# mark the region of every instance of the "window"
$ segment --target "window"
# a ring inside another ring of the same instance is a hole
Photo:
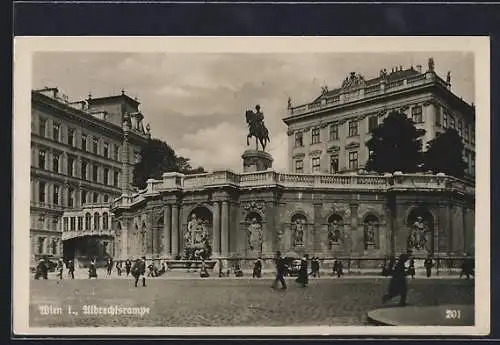
[[[296,160],[295,163],[295,172],[298,173],[303,173],[303,160]]]
[[[108,218],[108,213],[106,212],[104,212],[102,218],[103,226],[101,227],[105,230],[109,229],[108,228],[109,219]]]
[[[39,237],[38,240],[38,252],[39,254],[43,254],[44,252],[44,248],[45,238],[43,237]]]
[[[95,212],[97,213],[94,213],[94,230],[98,230],[100,227],[100,217],[99,213]]]
[[[87,162],[83,161],[81,163],[81,178],[85,180],[86,178],[87,180]]]
[[[330,141],[337,140],[339,139],[338,132],[338,125],[336,124],[331,124],[329,130],[329,137]]]
[[[53,124],[53,128],[52,139],[55,141],[59,141],[60,139],[60,124],[55,122]]]
[[[468,143],[469,141],[469,134],[470,136],[469,126],[466,124],[465,123],[464,130],[464,139],[465,143]]]
[[[337,155],[334,155],[330,156],[330,173],[334,174],[334,173],[338,172],[338,168],[339,162],[338,157]]]
[[[109,144],[105,142],[104,141],[103,148],[103,155],[105,158],[109,158]]]
[[[39,135],[44,137],[46,136],[47,120],[42,118],[40,118],[39,121]]]
[[[115,144],[114,147],[114,159],[118,161],[119,159],[119,145]]]
[[[46,183],[41,181],[39,183],[39,202],[44,203],[46,202]]]
[[[104,202],[108,202],[109,200],[109,196],[108,195],[104,195],[103,200],[104,198]]]
[[[91,215],[90,213],[86,213],[85,216],[85,230],[90,230],[91,228]]]
[[[320,141],[320,129],[318,128],[314,128],[316,129],[312,129],[311,134],[311,143],[314,144],[319,143]]]
[[[369,132],[373,132],[378,126],[378,116],[374,115],[376,116],[370,116],[368,119],[368,130]]]
[[[449,128],[453,129],[457,129],[455,127],[455,119],[454,117],[450,115],[449,118]]]
[[[475,145],[475,125],[472,125],[471,130],[471,136],[470,141],[472,145]]]
[[[75,217],[71,217],[70,220],[70,231],[75,231],[76,229],[76,219]]]
[[[443,120],[442,125],[443,123],[443,128],[447,128],[448,126],[448,115],[446,111],[444,111],[443,116]]]
[[[119,182],[119,173],[118,171],[114,171],[113,185],[116,187],[118,186]]]
[[[42,150],[39,150],[39,154],[38,167],[41,169],[45,169],[46,167],[46,152]]]
[[[98,138],[94,137],[93,138],[93,153],[98,154]]]
[[[356,120],[349,121],[349,125],[348,123],[349,129],[349,136],[354,136],[358,135],[358,122],[357,120]]]
[[[412,107],[411,111],[413,122],[418,123],[423,123],[422,108],[421,106],[416,106]]]
[[[460,120],[458,120],[457,126],[457,130],[460,137],[464,136],[463,135],[463,122]]]
[[[59,154],[57,153],[53,153],[53,171],[57,173],[59,172]]]
[[[99,194],[96,192],[94,192],[93,195],[93,203],[98,203],[99,201]]]
[[[68,190],[68,207],[74,207],[75,202],[74,200],[75,196],[75,192],[74,188],[71,188],[71,186]]]
[[[348,157],[349,167],[350,170],[354,170],[358,168],[358,152],[356,151],[352,151],[348,153]]]
[[[86,204],[87,200],[87,191],[83,190],[81,192],[81,200],[80,204],[82,205]]]
[[[320,172],[320,157],[313,157],[312,160],[312,172],[315,173]]]
[[[87,151],[87,134],[83,134],[82,132],[81,143],[81,148],[83,151]]]
[[[440,114],[441,109],[438,109],[435,113],[435,125],[437,126],[441,126],[441,112]]]
[[[59,205],[59,197],[60,187],[58,185],[54,185],[53,192],[53,204],[58,205]]]
[[[74,157],[70,156],[68,156],[67,165],[67,171],[69,176],[74,176],[74,167],[75,161]]]
[[[99,181],[98,180],[98,167],[97,165],[93,165],[92,168],[92,180],[95,182]]]
[[[103,173],[103,183],[106,185],[108,185],[109,180],[108,176],[109,174],[109,168],[104,168]]]
[[[83,218],[82,216],[78,216],[77,223],[77,230],[81,231],[82,229],[83,231]]]
[[[302,147],[303,145],[303,134],[302,132],[298,132],[296,133],[295,134],[295,147]]]
[[[74,146],[75,132],[75,130],[71,128],[69,128],[68,131],[68,145],[73,146]]]
[[[68,225],[68,219],[69,218],[65,217],[63,219],[63,231],[66,232],[69,230]]]

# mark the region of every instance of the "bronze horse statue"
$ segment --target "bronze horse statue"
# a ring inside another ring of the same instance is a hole
[[[251,110],[246,110],[246,121],[249,127],[249,133],[247,136],[247,146],[250,145],[249,140],[252,136],[255,137],[256,144],[256,148],[258,151],[258,141],[260,143],[264,152],[266,145],[270,142],[268,129],[265,126],[263,120],[263,114],[259,111],[261,107],[256,106],[257,113]]]

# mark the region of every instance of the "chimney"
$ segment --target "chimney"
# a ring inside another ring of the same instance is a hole
[[[416,70],[420,73],[422,73],[422,65],[418,64],[420,65],[416,65]]]

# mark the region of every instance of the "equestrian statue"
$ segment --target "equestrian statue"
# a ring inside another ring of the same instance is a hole
[[[249,140],[252,136],[255,137],[256,145],[256,150],[259,150],[259,145],[259,141],[262,147],[262,151],[265,151],[266,144],[270,142],[268,130],[264,124],[264,116],[260,109],[260,105],[255,106],[256,111],[248,110],[246,112],[246,121],[248,125],[249,129],[249,133],[247,136],[247,146],[250,145]]]

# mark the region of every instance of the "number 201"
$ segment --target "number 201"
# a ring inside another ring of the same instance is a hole
[[[448,309],[446,311],[446,319],[460,319],[461,317],[461,315],[460,310]]]

